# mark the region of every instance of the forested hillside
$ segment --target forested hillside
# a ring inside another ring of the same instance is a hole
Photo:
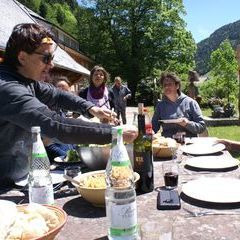
[[[77,16],[80,9],[76,0],[17,0],[21,3],[40,15],[44,18],[53,23],[59,26],[67,32],[71,34],[75,37],[77,38],[78,35],[77,26],[79,26]]]
[[[212,34],[211,33],[210,37],[202,41],[197,44],[196,63],[197,70],[200,74],[204,74],[208,72],[209,70],[209,65],[208,65],[211,53],[216,50],[219,46],[225,39],[229,39],[233,48],[236,49],[236,45],[240,43],[240,20],[233,23],[225,25],[222,27],[218,29]]]

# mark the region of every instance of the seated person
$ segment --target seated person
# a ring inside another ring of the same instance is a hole
[[[46,151],[50,162],[54,162],[54,158],[63,156],[66,157],[69,150],[74,150],[76,149],[76,145],[72,144],[68,144],[58,143],[53,142],[49,139],[48,138],[44,138],[43,140]],[[54,83],[55,86],[59,89],[65,91],[70,92],[70,82],[67,77],[61,76],[55,76]],[[68,117],[68,112],[61,109],[56,109],[56,111],[60,116],[64,117]]]
[[[76,150],[76,145],[72,144],[71,144],[53,143],[50,139],[46,138],[43,138],[43,142],[50,162],[53,162],[55,157],[63,157],[63,160],[66,157],[69,150]]]
[[[152,120],[153,129],[155,133],[160,129],[160,125],[162,124],[163,131],[162,134],[165,137],[171,137],[178,132],[185,132],[187,137],[195,137],[206,129],[206,126],[202,115],[201,110],[197,102],[183,93],[181,91],[181,82],[179,78],[173,73],[163,73],[160,79],[160,83],[163,89],[163,98],[157,104]],[[167,119],[178,119],[178,123],[162,123],[158,120],[165,120]]]

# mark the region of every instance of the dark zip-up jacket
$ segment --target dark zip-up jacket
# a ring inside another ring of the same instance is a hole
[[[89,115],[88,111],[93,105],[93,104],[73,94],[59,90],[50,84],[25,78],[9,67],[4,65],[0,65],[0,180],[7,179],[17,180],[25,176],[28,172],[29,160],[31,148],[31,126],[40,126],[42,135],[52,139],[54,142],[65,143],[82,143],[105,144],[111,142],[111,126],[104,124],[92,123],[77,119],[66,118],[57,114],[55,111],[50,110],[52,107],[65,109],[85,115]]]

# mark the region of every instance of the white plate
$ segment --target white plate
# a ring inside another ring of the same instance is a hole
[[[206,141],[206,143],[202,142],[203,143],[195,143],[188,145],[180,146],[181,151],[182,151],[188,154],[198,155],[202,155],[213,154],[221,151],[225,149],[225,145],[220,143],[216,144],[211,144],[210,142]]]
[[[240,179],[234,178],[223,178],[225,177],[204,178],[204,177],[199,179],[191,181],[187,183],[182,186],[182,192],[186,195],[197,200],[206,201],[204,202],[221,203],[236,203],[240,202],[240,191],[237,190],[240,189]]]
[[[236,159],[229,156],[229,157],[222,155],[224,156],[202,156],[190,158],[186,160],[186,165],[197,168],[202,169],[223,169],[228,168],[235,167],[239,165],[239,161]]]
[[[66,164],[70,163],[68,164],[77,163],[78,163],[82,160],[78,159],[80,160],[72,162],[65,161],[65,156],[62,156],[54,158],[54,161],[58,163],[62,163]]]
[[[53,184],[57,184],[65,181],[67,180],[63,177],[64,173],[63,171],[53,171],[51,172],[52,180]],[[14,183],[18,186],[22,186],[23,187],[27,185],[28,181],[28,179],[26,178],[20,181]]]
[[[167,123],[178,123],[182,122],[182,119],[166,119],[164,120],[159,120],[160,122]]]
[[[190,138],[186,137],[185,139],[185,143],[188,144],[194,144],[192,143],[197,144],[208,143],[212,145],[216,143],[217,138],[215,137],[192,137]]]

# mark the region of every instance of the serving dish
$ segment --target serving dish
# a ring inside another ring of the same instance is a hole
[[[97,187],[90,187],[82,185],[81,184],[87,178],[91,176],[102,174],[105,174],[105,170],[97,170],[99,171],[94,171],[82,174],[79,175],[73,178],[75,180],[80,183],[80,184],[72,183],[83,198],[92,204],[97,207],[104,207],[105,205],[105,194],[106,186],[104,186],[101,184],[103,186]],[[140,178],[139,174],[135,172],[134,173],[134,182],[136,183]]]
[[[152,146],[153,148],[153,156],[159,158],[167,158],[173,156],[173,155],[176,151],[178,147],[177,141],[171,138],[167,138],[159,136],[156,134],[153,140]]]
[[[67,218],[66,212],[61,208],[57,206],[48,205],[30,204],[24,204],[20,205],[16,205],[15,208],[16,211],[14,216],[12,216],[12,224],[6,228],[4,233],[0,233],[5,235],[3,239],[8,238],[6,239],[37,240],[53,240],[60,231],[66,222]]]

